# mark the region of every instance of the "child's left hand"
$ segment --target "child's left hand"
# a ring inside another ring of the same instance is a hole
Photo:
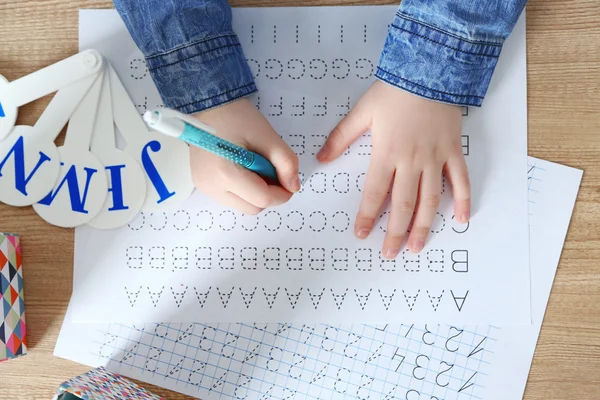
[[[333,130],[317,157],[322,162],[332,161],[339,157],[355,139],[370,129],[372,133],[372,157],[368,171],[361,204],[354,228],[356,236],[362,239],[369,235],[391,186],[391,210],[382,252],[385,258],[395,258],[399,252],[414,214],[413,226],[407,241],[409,249],[414,252],[422,251],[440,202],[442,171],[444,167],[453,187],[455,204],[454,211],[458,223],[466,223],[470,216],[470,187],[467,168],[462,151],[461,136],[461,125],[462,113],[460,107],[436,102],[416,96],[377,80],[363,96],[355,107]]]

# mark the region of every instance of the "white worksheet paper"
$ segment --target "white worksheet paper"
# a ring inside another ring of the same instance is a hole
[[[427,322],[530,324],[529,256],[527,235],[525,22],[523,17],[505,46],[483,108],[464,108],[463,151],[468,162],[472,186],[473,218],[468,226],[455,222],[449,182],[443,181],[442,202],[425,249],[418,256],[404,249],[394,262],[381,258],[381,250],[388,214],[384,209],[370,237],[362,242],[354,237],[353,226],[371,153],[370,135],[366,132],[337,162],[320,166],[314,157],[330,130],[345,115],[371,82],[395,7],[234,8],[234,26],[261,92],[251,99],[299,156],[304,187],[290,202],[252,217],[224,208],[196,192],[180,210],[140,214],[130,225],[110,232],[84,227],[76,229],[74,288],[71,318],[81,322],[114,321],[155,321],[184,322],[199,321],[375,323],[403,320]],[[141,55],[115,10],[88,10],[80,13],[80,48],[97,48],[112,64],[141,112],[161,104]]]
[[[87,324],[70,322],[71,306],[62,328],[54,355],[94,366],[104,365],[121,374],[203,399],[363,399],[412,400],[425,399],[464,400],[468,399],[511,400],[522,397],[548,299],[582,175],[582,171],[533,158],[529,158],[529,192],[533,325],[516,327],[475,326],[424,324],[339,325],[307,324],[254,324],[250,323],[218,324],[189,323],[177,324],[160,323],[134,324],[105,323]]]

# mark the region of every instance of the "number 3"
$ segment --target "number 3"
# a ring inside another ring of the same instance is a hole
[[[426,367],[424,365],[420,365],[419,360],[422,357],[427,359],[427,363],[430,360],[428,356],[424,355],[419,355],[418,357],[417,355],[415,362],[416,362],[416,366],[413,370],[413,375],[417,380],[421,380],[425,379],[426,371],[423,372],[418,375],[422,374],[422,376],[417,376],[417,370],[421,369],[425,370]]]

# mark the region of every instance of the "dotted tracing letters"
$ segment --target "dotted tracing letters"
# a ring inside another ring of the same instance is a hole
[[[308,309],[367,313],[374,309],[390,313],[402,310],[409,312],[469,309],[467,295],[451,284],[441,291],[424,284],[426,277],[469,276],[469,248],[463,245],[427,245],[419,255],[402,248],[396,260],[389,260],[382,255],[381,244],[390,220],[388,201],[374,222],[373,235],[378,235],[378,243],[354,240],[354,223],[367,179],[367,171],[374,150],[372,133],[368,130],[354,133],[357,138],[342,152],[334,163],[320,164],[314,160],[336,124],[350,112],[375,78],[379,57],[375,44],[385,39],[385,25],[312,22],[297,19],[288,24],[279,22],[263,23],[253,20],[238,33],[252,74],[261,92],[249,98],[299,158],[301,188],[287,205],[267,208],[256,215],[246,215],[208,203],[204,197],[197,197],[182,209],[140,213],[125,229],[131,238],[120,252],[123,271],[137,278],[123,285],[124,304],[132,308],[159,307],[187,308],[254,311],[260,309],[293,311]],[[451,241],[469,237],[473,226],[459,224],[450,207],[438,210],[431,227],[430,240],[439,238]],[[126,63],[128,80],[137,87],[148,81],[148,69],[142,53],[136,52]],[[369,377],[356,376],[356,385],[352,389],[337,383],[339,391],[357,398],[368,398]],[[139,113],[158,106],[154,92],[135,92],[133,98]],[[478,142],[465,133],[460,140],[463,153],[467,158]],[[328,279],[369,282],[374,284],[356,288],[348,284],[336,286]],[[440,191],[442,199],[452,197],[451,183],[442,176]],[[377,279],[391,279],[401,283],[392,289],[377,286]],[[215,391],[225,384],[226,378],[219,375],[211,385]],[[161,276],[161,286],[149,284],[148,276]],[[238,395],[253,384],[245,380],[237,389]],[[462,111],[463,118],[473,118],[465,106]],[[418,285],[402,285],[412,279],[419,281]],[[345,373],[342,368],[337,379],[343,379]],[[295,282],[310,282],[300,288]],[[195,369],[202,370],[211,366],[199,365]],[[210,284],[199,285],[204,280]]]
[[[480,187],[501,197],[502,191],[481,169],[499,171],[502,152],[486,158],[496,126],[487,126],[482,132],[480,119],[504,111],[502,102],[486,108],[462,107],[464,127],[459,145],[471,172],[474,206],[472,222],[461,225],[453,214],[453,185],[448,175],[434,186],[442,198],[423,250],[416,255],[403,246],[394,261],[383,257],[381,246],[391,218],[389,196],[376,214],[371,235],[365,240],[355,239],[355,219],[368,181],[372,179],[369,167],[377,150],[377,137],[365,126],[354,133],[334,162],[320,163],[315,159],[332,131],[353,109],[375,79],[382,46],[385,41],[396,8],[372,7],[350,7],[343,13],[332,7],[285,9],[234,9],[233,26],[258,90],[249,100],[298,157],[302,187],[290,201],[249,216],[222,206],[197,191],[180,209],[155,209],[142,212],[126,226],[111,233],[91,231],[91,238],[103,251],[94,271],[105,271],[115,285],[103,285],[92,300],[106,309],[132,318],[193,316],[194,321],[240,321],[235,323],[102,323],[78,333],[82,344],[79,362],[108,366],[112,371],[152,382],[197,398],[237,400],[299,399],[410,400],[473,400],[489,398],[490,383],[502,377],[494,375],[501,365],[492,365],[506,348],[496,327],[392,322],[420,318],[474,320],[489,298],[497,298],[498,292],[481,293],[480,277],[493,268],[508,277],[493,249],[477,248],[479,237],[497,229],[485,215],[496,203],[483,204]],[[101,46],[117,46],[130,56],[119,59],[106,53],[125,85],[139,114],[162,105],[145,61],[123,26],[121,36],[106,39],[93,32],[81,36],[99,39]],[[539,190],[544,171],[533,165],[528,182],[530,190]],[[328,323],[264,323],[268,321],[311,320]],[[377,325],[356,322],[391,320]],[[234,193],[239,197],[252,197],[252,193]],[[174,190],[165,174],[165,187]],[[508,133],[501,141],[511,145]],[[155,153],[153,161],[167,154]]]

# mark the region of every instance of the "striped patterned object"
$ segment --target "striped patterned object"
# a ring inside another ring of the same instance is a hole
[[[80,375],[65,382],[59,387],[58,393],[55,398],[59,398],[65,392],[70,393],[84,400],[127,400],[131,399],[142,400],[146,399],[151,400],[160,400],[161,398],[147,391],[139,386],[115,373],[110,372],[103,367],[99,367],[84,374]]]
[[[20,239],[18,235],[6,234],[0,233],[0,362],[23,355],[27,354],[27,342],[24,303],[22,265]]]

